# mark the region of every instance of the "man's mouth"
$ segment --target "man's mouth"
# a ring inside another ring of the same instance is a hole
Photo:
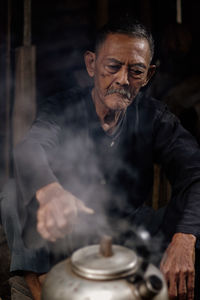
[[[107,95],[105,96],[114,94],[118,94],[122,96],[124,97],[122,98],[128,98],[126,99],[131,100],[131,94],[128,90],[124,89],[109,89],[106,94]]]

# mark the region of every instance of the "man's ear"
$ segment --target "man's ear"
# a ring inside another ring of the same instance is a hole
[[[87,71],[90,77],[94,77],[95,67],[95,61],[96,57],[95,53],[90,51],[86,51],[84,55],[84,59]]]
[[[143,86],[147,85],[147,84],[153,76],[155,73],[156,69],[156,65],[150,65],[150,67],[149,67],[146,79],[145,84],[144,82]]]

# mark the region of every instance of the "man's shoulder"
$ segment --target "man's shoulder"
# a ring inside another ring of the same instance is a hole
[[[134,106],[137,107],[138,107],[138,112],[139,110],[140,115],[144,117],[144,119],[148,119],[149,121],[151,120],[152,122],[161,118],[165,115],[170,115],[172,114],[169,110],[168,106],[166,104],[159,100],[151,96],[145,94],[145,92],[140,92],[137,97]]]
[[[138,96],[139,97],[138,101],[139,105],[145,109],[150,109],[156,112],[162,112],[169,109],[168,108],[167,105],[161,101],[151,96],[145,94],[145,92],[140,92]]]

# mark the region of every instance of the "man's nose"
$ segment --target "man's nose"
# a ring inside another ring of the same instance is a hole
[[[120,85],[129,85],[128,72],[129,71],[125,68],[121,68],[117,74],[117,79],[116,83]]]

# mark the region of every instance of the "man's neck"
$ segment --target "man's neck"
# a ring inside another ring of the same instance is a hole
[[[97,115],[99,117],[101,125],[104,131],[109,133],[111,134],[115,128],[117,124],[120,117],[125,114],[125,110],[112,110],[106,107],[102,102],[95,100],[94,93],[92,90],[92,99],[94,103]]]

